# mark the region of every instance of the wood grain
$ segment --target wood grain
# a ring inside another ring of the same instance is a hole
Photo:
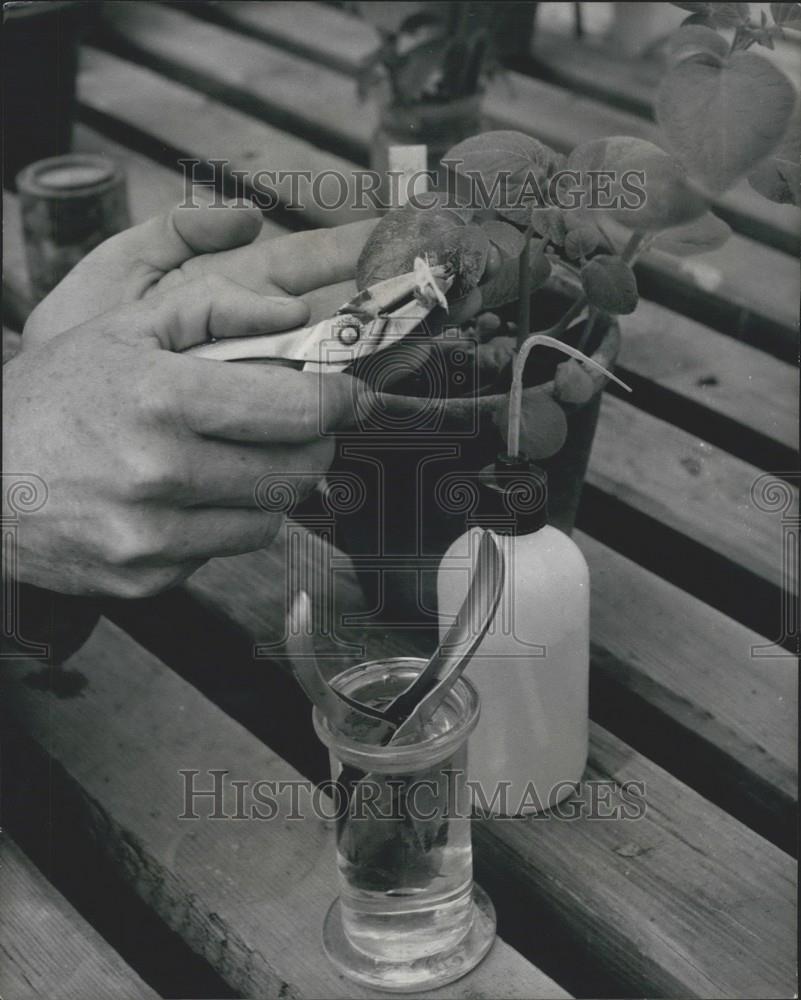
[[[146,902],[241,994],[250,997],[368,997],[374,995],[339,976],[322,953],[319,930],[326,910],[336,893],[332,823],[311,816],[295,822],[281,813],[273,820],[209,820],[207,803],[197,802],[198,821],[177,818],[184,808],[182,769],[199,769],[197,788],[210,786],[209,768],[228,769],[230,779],[292,781],[300,775],[116,627],[103,620],[85,647],[69,661],[69,668],[81,673],[88,682],[81,697],[63,699],[24,683],[33,666],[23,660],[6,663],[0,682],[6,724],[21,728],[55,763],[54,780],[63,772],[82,798],[90,830]],[[564,997],[567,993],[499,939],[485,961],[468,977],[436,992],[436,997],[472,998],[504,996],[517,998]],[[230,786],[224,801],[225,812],[236,811]]]
[[[481,853],[494,877],[483,876],[489,885],[509,883],[538,901],[537,913],[568,925],[575,942],[590,941],[592,952],[634,996],[787,997],[795,992],[795,865],[789,858],[594,724],[586,782],[614,783],[610,808],[623,807],[628,782],[637,783],[644,789],[646,812],[641,818],[493,821],[476,823],[476,843],[492,849]]]
[[[707,411],[726,418],[796,452],[799,441],[799,397],[797,369],[747,345],[738,343],[704,325],[641,297],[635,314],[618,318],[623,336],[619,362],[620,368],[678,395],[682,400],[700,405]],[[689,429],[706,438],[703,415]],[[642,397],[651,391],[648,385],[630,399],[641,404]],[[736,430],[727,443],[729,450],[737,453]]]
[[[230,169],[243,170],[251,179],[258,170],[275,172],[276,182],[266,174],[262,179],[265,188],[274,189],[285,204],[299,197],[305,208],[296,212],[309,225],[332,226],[371,216],[372,212],[351,209],[355,198],[353,164],[320,150],[313,144],[224,105],[194,89],[167,80],[161,75],[86,46],[82,49],[78,93],[82,108],[102,124],[123,125],[148,132],[162,147],[205,161],[216,158],[228,161]],[[301,170],[318,177],[325,171],[337,172],[344,177],[347,188],[343,206],[335,207],[342,194],[338,182],[331,180],[322,193],[327,206],[316,203],[306,195],[307,181],[301,178],[297,190],[287,173]]]
[[[696,541],[775,586],[797,588],[797,580],[785,581],[781,566],[782,530],[780,518],[759,510],[750,492],[760,474],[758,469],[669,424],[639,410],[624,401],[604,395],[586,482],[638,511]],[[792,491],[797,505],[797,491]]]
[[[692,747],[686,780],[700,782],[713,800],[724,796],[731,812],[751,819],[758,816],[767,828],[786,839],[793,826],[798,797],[798,774],[796,741],[798,678],[793,656],[761,657],[754,651],[767,643],[762,637],[580,531],[574,536],[589,564],[591,573],[591,630],[593,645],[593,671],[613,712],[625,691],[627,703],[669,721],[676,730],[655,751],[661,759],[684,762],[683,743]]]
[[[0,994],[8,1000],[139,1000],[156,1000],[157,995],[47,881],[7,834],[3,833],[0,838]]]

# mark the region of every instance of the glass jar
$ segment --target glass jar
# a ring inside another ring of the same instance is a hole
[[[491,902],[473,882],[470,830],[470,796],[466,782],[467,740],[480,715],[477,693],[467,680],[457,680],[418,741],[402,746],[374,746],[335,730],[315,709],[314,724],[319,737],[329,749],[332,777],[340,789],[336,840],[340,895],[327,913],[323,942],[329,957],[344,975],[369,986],[400,992],[431,988],[457,979],[472,969],[488,951],[495,936],[495,916]],[[381,708],[408,687],[425,664],[420,658],[394,658],[357,665],[336,677],[331,684],[353,699]]]

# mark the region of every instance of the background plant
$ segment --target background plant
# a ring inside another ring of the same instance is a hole
[[[486,78],[498,70],[499,62],[496,46],[497,30],[509,5],[505,3],[437,2],[366,2],[349,4],[348,8],[374,26],[381,41],[370,59],[364,64],[358,77],[359,95],[364,97],[375,88],[385,90],[387,102],[398,107],[423,102],[444,102],[480,93]]]
[[[587,310],[587,319],[575,343],[580,349],[590,345],[598,317],[633,313],[639,298],[633,264],[649,248],[685,257],[715,249],[727,241],[731,230],[711,209],[714,199],[744,176],[764,196],[779,203],[799,203],[799,127],[796,90],[786,76],[752,48],[771,45],[775,36],[801,29],[801,4],[772,4],[773,21],[752,22],[748,4],[676,4],[691,14],[668,43],[669,63],[654,104],[662,144],[622,135],[583,142],[565,158],[535,138],[513,131],[493,131],[470,137],[451,149],[442,160],[464,178],[479,179],[485,191],[501,190],[506,196],[493,211],[455,204],[438,194],[424,209],[408,205],[385,216],[365,248],[356,278],[362,284],[409,269],[415,256],[423,254],[457,272],[456,295],[468,295],[483,275],[489,253],[499,254],[504,264],[494,285],[513,280],[518,303],[517,348],[522,345],[532,330],[531,297],[558,270],[576,286],[576,298],[544,335],[562,339]],[[579,405],[593,396],[598,384],[577,359],[560,363],[550,394],[528,394],[521,409],[521,447],[533,458],[546,457],[560,448],[568,431],[560,404]],[[594,208],[591,187],[600,171],[614,175],[611,194],[621,193],[621,178],[636,170],[644,180],[645,201],[637,207]],[[485,353],[503,368],[510,365],[516,344],[508,338]],[[567,187],[586,198],[579,208],[565,208]],[[505,433],[505,414],[497,419]]]

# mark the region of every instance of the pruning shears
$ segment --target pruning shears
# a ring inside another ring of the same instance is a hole
[[[276,363],[312,372],[342,372],[357,360],[397,344],[419,326],[438,305],[448,309],[445,296],[455,277],[442,265],[430,265],[423,258],[416,258],[413,271],[380,281],[359,292],[336,311],[334,315],[315,324],[280,333],[213,340],[189,349],[187,353],[197,357],[221,361]]]

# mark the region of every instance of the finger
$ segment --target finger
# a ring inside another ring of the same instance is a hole
[[[265,297],[225,278],[209,277],[186,283],[125,308],[136,321],[127,333],[140,339],[143,333],[148,334],[152,345],[168,351],[181,351],[191,346],[206,342],[209,338],[241,337],[292,329],[305,323],[308,317],[308,307],[301,299]]]
[[[292,294],[299,295],[323,286],[353,279],[359,255],[377,220],[367,220],[339,227],[294,233],[268,240],[258,240],[252,244],[225,254],[207,263],[218,273],[235,278],[239,283],[260,292],[268,281]],[[201,258],[192,262],[192,268],[198,270],[207,266]]]
[[[197,438],[189,445],[182,441],[182,452],[174,465],[187,470],[174,498],[187,506],[208,506],[260,508],[273,513],[289,513],[314,487],[325,476],[333,457],[333,437],[302,444],[275,444],[268,447],[245,443],[236,443]]]
[[[309,324],[312,325],[335,314],[338,310],[355,296],[357,289],[354,281],[350,280],[318,288],[303,294],[302,299],[308,305],[310,312]]]
[[[284,515],[257,509],[210,507],[189,509],[172,513],[165,511],[160,519],[166,526],[160,536],[151,540],[152,552],[144,551],[140,557],[131,561],[130,565],[159,565],[203,561],[220,556],[229,556],[252,551],[269,545],[278,531]]]
[[[157,271],[164,272],[174,269],[189,259],[198,255],[232,249],[249,244],[255,239],[262,227],[262,216],[258,208],[245,203],[230,206],[178,207],[163,215],[157,216],[116,236],[102,245],[104,254],[118,256],[123,260],[143,262]]]
[[[186,355],[164,355],[165,374],[174,390],[175,403],[185,424],[197,434],[234,441],[247,441],[261,443],[300,443],[333,434],[337,429],[357,425],[369,406],[373,395],[362,382],[343,374],[318,375],[265,364],[230,363],[205,360]]]

